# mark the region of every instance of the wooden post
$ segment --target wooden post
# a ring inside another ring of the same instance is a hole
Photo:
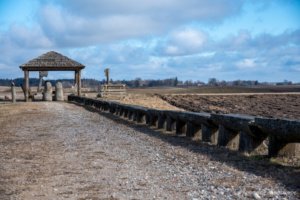
[[[79,96],[78,91],[79,91],[78,87],[79,89],[78,80],[78,72],[80,71],[76,70],[75,71],[75,78],[74,76],[75,80],[75,84],[77,92],[78,97]]]
[[[109,83],[109,77],[110,73],[109,72],[109,68],[107,68],[104,70],[106,78],[107,79],[106,82],[107,86]]]
[[[16,103],[16,94],[15,85],[13,81],[11,83],[11,91],[12,99],[12,103]]]
[[[75,69],[74,80],[74,84],[77,88],[77,71]]]
[[[24,73],[24,83],[25,97],[25,101],[28,102],[29,100],[29,71],[25,70]]]
[[[81,96],[81,70],[76,70],[75,72],[75,76],[77,87],[77,95],[80,96]]]

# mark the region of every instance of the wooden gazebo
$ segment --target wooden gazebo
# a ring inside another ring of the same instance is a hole
[[[80,96],[81,94],[81,70],[85,68],[85,66],[63,55],[53,51],[50,51],[36,58],[31,60],[26,63],[21,65],[20,67],[24,72],[24,84],[25,100],[28,101],[29,99],[29,72],[32,71],[74,71],[75,73],[75,82],[77,86],[77,95]]]

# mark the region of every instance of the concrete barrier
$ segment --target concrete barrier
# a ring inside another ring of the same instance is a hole
[[[201,141],[208,142],[215,144],[216,140],[217,129],[217,125],[213,123],[214,122],[210,119],[211,115],[207,113],[202,113],[186,112],[182,112],[178,114],[178,124],[179,132],[182,132],[184,129],[186,132],[186,136],[189,137],[193,137],[197,134],[200,134]],[[185,124],[184,128],[183,124]]]
[[[239,151],[246,154],[267,154],[271,156],[283,155],[288,156],[300,156],[300,121],[295,120],[275,119],[235,114],[218,114],[200,113],[177,111],[150,109],[139,106],[128,105],[110,101],[91,99],[73,95],[69,95],[68,100],[84,105],[92,106],[101,111],[110,113],[120,117],[140,124],[144,124],[152,128],[160,129],[167,132],[191,138],[198,134],[201,141]]]
[[[259,152],[263,151],[263,141],[266,140],[268,135],[261,132],[256,129],[251,129],[251,125],[253,125],[255,118],[254,116],[243,115],[237,114],[211,114],[211,118],[215,123],[219,125],[218,136],[218,140],[217,145],[221,146],[225,146],[233,150],[238,150],[242,152],[247,153]]]
[[[299,157],[300,155],[300,121],[295,120],[281,119],[273,119],[260,117],[256,117],[255,120],[255,125],[265,134],[269,136],[269,155],[272,156],[280,155],[291,156],[295,156]]]

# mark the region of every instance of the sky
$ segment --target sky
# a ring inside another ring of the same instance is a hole
[[[82,73],[82,78],[104,79],[104,68],[110,68],[112,80],[133,79],[137,78],[148,79],[160,79],[176,77],[181,80],[198,80],[206,82],[210,78],[216,78],[220,80],[254,80],[276,82],[287,80],[300,83],[300,0],[183,0],[34,0],[0,0],[0,78],[15,78],[23,76],[20,65],[49,51],[56,51],[77,61],[86,66]],[[74,78],[73,72],[49,72],[48,78]],[[32,73],[31,77],[37,77],[37,73]]]

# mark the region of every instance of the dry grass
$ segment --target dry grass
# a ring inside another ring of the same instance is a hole
[[[115,101],[120,102],[126,104],[142,106],[144,107],[151,108],[166,110],[184,110],[174,106],[173,106],[156,95],[148,94],[130,94],[130,93],[123,97],[114,97],[104,98],[106,99]]]

